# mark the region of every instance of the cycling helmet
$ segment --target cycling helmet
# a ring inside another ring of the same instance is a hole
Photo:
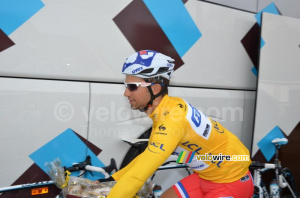
[[[126,75],[130,75],[135,76],[142,78],[147,82],[149,82],[149,78],[153,78],[160,79],[161,77],[170,80],[172,74],[174,70],[174,60],[170,57],[156,51],[150,50],[143,50],[135,53],[127,58],[123,66],[122,73]],[[141,112],[147,111],[148,108],[152,106],[154,100],[159,96],[166,92],[167,92],[167,86],[166,84],[158,94],[154,95],[150,86],[147,86],[151,97],[149,101],[146,106],[140,109]],[[163,85],[165,84],[160,84]]]
[[[123,66],[122,73],[126,75],[131,75],[136,76],[142,78],[150,78],[160,76],[169,80],[173,71],[174,71],[174,59],[161,53],[151,50],[143,50],[138,52],[137,52],[127,58]]]

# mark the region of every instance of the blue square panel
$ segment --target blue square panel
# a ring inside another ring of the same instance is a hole
[[[6,35],[9,35],[24,23],[44,6],[43,2],[40,1],[42,0],[0,0],[0,27]]]
[[[260,140],[257,144],[259,147],[262,153],[266,159],[268,161],[272,160],[271,159],[275,154],[275,147],[273,143],[272,142],[273,139],[278,138],[283,138],[285,137],[283,133],[279,127],[277,126],[271,130],[265,137]]]
[[[147,7],[166,35],[180,56],[181,57],[191,48],[202,35],[183,3],[182,0],[144,0],[144,2]]]
[[[62,133],[31,154],[29,157],[46,173],[45,164],[47,162],[51,162],[58,158],[62,163],[63,166],[70,167],[73,163],[77,163],[81,162],[85,160],[88,154],[91,158],[92,166],[103,167],[104,165],[98,158],[87,146],[73,131],[72,129],[68,129]],[[93,180],[101,178],[104,178],[103,174],[99,173],[94,173],[93,171],[93,175],[89,174],[85,175],[86,178]],[[72,176],[79,176],[79,171],[72,173]]]

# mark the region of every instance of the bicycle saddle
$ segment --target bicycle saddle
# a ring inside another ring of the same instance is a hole
[[[287,145],[286,144],[288,143],[288,139],[284,138],[276,138],[272,140],[272,143],[276,145],[275,146]]]

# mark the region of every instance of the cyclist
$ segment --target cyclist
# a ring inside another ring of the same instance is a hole
[[[191,163],[186,164],[195,172],[178,182],[164,192],[161,198],[184,197],[210,198],[225,197],[245,198],[252,197],[253,191],[253,182],[248,167],[252,161],[239,161],[221,160],[198,160],[196,155],[249,155],[249,151],[237,137],[217,122],[209,118],[182,98],[168,96],[168,87],[170,78],[174,68],[174,59],[156,51],[148,50],[143,50],[133,54],[127,58],[123,66],[122,73],[126,75],[125,83],[126,89],[123,95],[128,98],[132,109],[144,112],[153,120],[152,130],[147,148],[144,151],[125,167],[112,175],[109,179],[117,181],[116,185],[112,189],[108,197],[113,198],[125,197],[132,198],[144,183],[168,158],[172,153],[178,154],[182,151],[193,151],[195,155]]]

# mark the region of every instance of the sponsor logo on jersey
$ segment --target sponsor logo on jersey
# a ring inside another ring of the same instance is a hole
[[[159,129],[159,131],[165,131],[166,130],[166,126],[165,128],[164,124],[163,124],[158,127]]]
[[[158,116],[156,113],[151,117],[154,119],[156,119]]]
[[[168,134],[164,132],[162,132],[166,130],[166,126],[165,128],[164,124],[163,124],[158,127],[159,131],[157,132],[156,130],[155,134],[162,135],[166,135]]]
[[[207,136],[209,133],[210,129],[210,125],[208,124],[207,124],[205,129],[203,133],[203,137],[207,137]]]
[[[187,107],[188,107],[186,118],[194,132],[201,137],[202,137],[207,140],[209,139],[212,129],[211,123],[207,116],[190,104],[188,103]]]
[[[176,104],[182,109],[184,109],[185,112],[186,110],[186,105],[181,103],[178,103],[180,104]]]
[[[160,135],[167,135],[167,133],[161,132],[155,132],[155,134]]]
[[[169,111],[165,111],[163,115],[165,116],[169,114]]]
[[[164,146],[165,145],[159,142],[150,142],[148,148],[149,151],[155,153],[159,153],[163,151],[163,152],[165,151]]]
[[[180,103],[178,104],[177,105],[181,108],[185,107],[184,106],[184,105]]]
[[[188,141],[185,142],[180,145],[184,145],[182,146],[186,147],[191,150],[197,152],[195,153],[200,154],[199,151],[203,148],[197,145],[198,144],[191,143]]]
[[[222,133],[224,133],[224,129],[221,125],[216,122],[217,121],[212,120],[213,127],[215,128],[217,132]]]

